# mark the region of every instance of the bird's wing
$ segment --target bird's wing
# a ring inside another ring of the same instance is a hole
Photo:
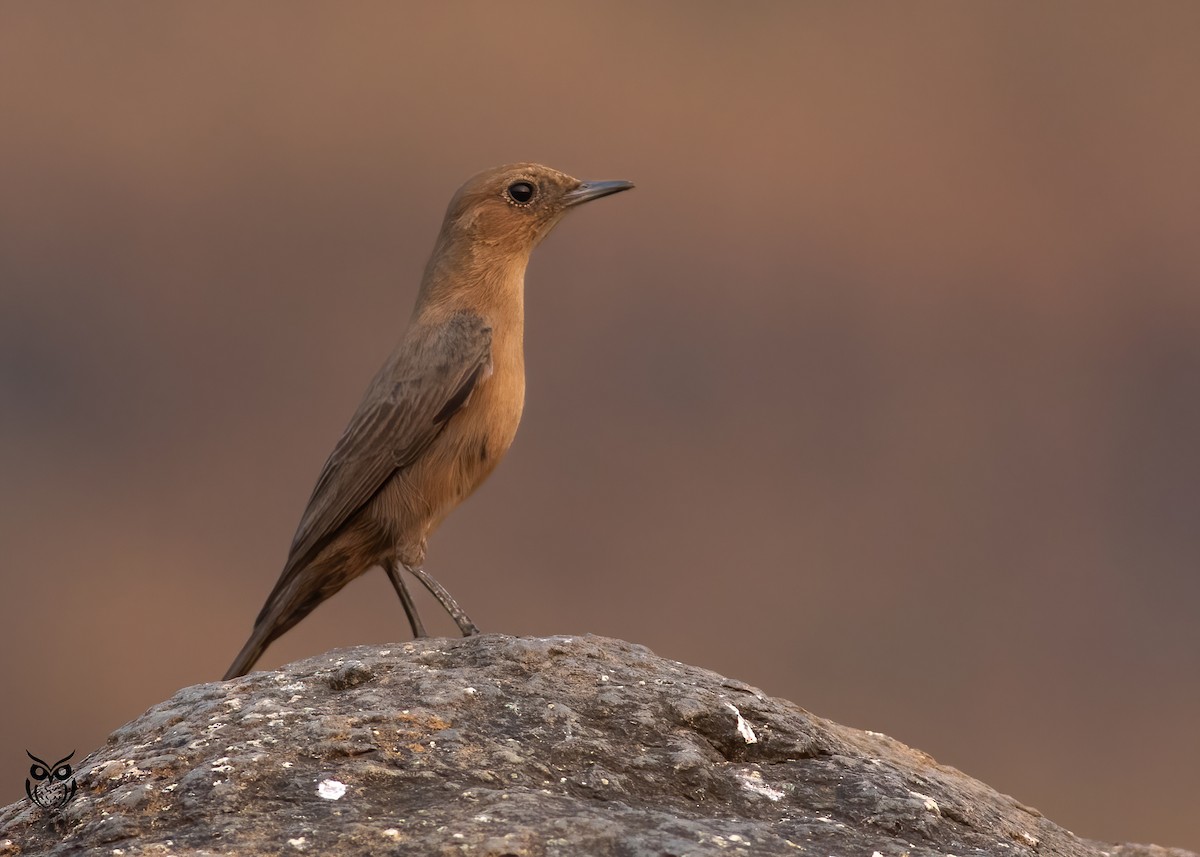
[[[462,311],[442,325],[416,327],[379,372],[323,468],[296,533],[285,572],[304,566],[356,511],[362,508],[398,470],[410,465],[437,436],[449,418],[465,405],[475,387],[491,373],[491,329],[482,317]]]

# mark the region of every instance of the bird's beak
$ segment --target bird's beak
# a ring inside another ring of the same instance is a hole
[[[585,202],[633,188],[634,184],[628,181],[590,181],[581,183],[578,187],[566,193],[562,199],[568,208]]]

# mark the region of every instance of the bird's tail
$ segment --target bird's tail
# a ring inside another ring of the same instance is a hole
[[[366,559],[348,564],[343,554],[335,553],[306,565],[291,558],[267,599],[255,622],[253,632],[222,679],[226,680],[246,675],[272,642],[294,626],[317,606],[368,568],[370,564]]]
[[[298,603],[295,591],[290,587],[277,584],[256,620],[252,633],[222,679],[227,680],[247,674],[272,642],[296,624],[314,608],[323,598],[310,598],[306,601]]]
[[[286,570],[268,597],[262,609],[256,618],[251,635],[222,679],[228,680],[247,674],[270,644],[309,612],[315,604],[304,609],[297,609],[294,583],[296,576],[287,574]]]
[[[259,624],[239,653],[223,677],[226,681],[247,674],[264,652],[268,644],[266,638],[264,625]]]

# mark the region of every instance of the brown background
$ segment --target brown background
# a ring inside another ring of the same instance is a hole
[[[521,436],[497,475],[432,540],[430,566],[487,629],[517,634],[605,633],[747,680],[825,716],[891,734],[1014,795],[1083,835],[1200,847],[1200,629],[1200,391],[1200,5],[1189,3],[829,4],[757,4],[15,4],[0,7],[0,649],[0,800],[22,796],[26,747],[43,756],[92,750],[111,730],[184,685],[217,679],[235,654],[276,575],[317,472],[376,367],[399,337],[446,201],[466,176],[497,163],[533,158],[587,178],[635,180],[639,189],[575,213],[536,254],[527,279],[529,395]],[[350,586],[269,651],[265,667],[339,646],[404,638],[402,611],[377,571]]]

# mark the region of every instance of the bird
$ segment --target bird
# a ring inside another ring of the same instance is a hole
[[[423,569],[428,538],[445,517],[487,478],[514,441],[524,405],[524,276],[531,252],[567,213],[581,204],[633,188],[630,181],[583,181],[537,163],[517,163],[486,170],[469,179],[452,197],[423,275],[406,333],[375,376],[320,473],[296,531],[283,570],[256,619],[251,635],[223,677],[226,681],[246,674],[274,641],[349,582],[377,565],[385,570],[401,602],[414,637],[427,635],[401,572],[408,571],[432,593],[467,637],[480,631],[445,588]]]

